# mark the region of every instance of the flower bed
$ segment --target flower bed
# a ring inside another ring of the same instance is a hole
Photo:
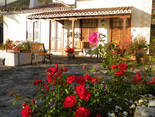
[[[13,42],[13,41],[8,39],[5,43],[6,44],[0,44],[0,58],[5,59],[5,65],[8,66],[15,66],[20,65],[31,64],[31,58],[30,43],[28,42],[23,42],[19,41]]]

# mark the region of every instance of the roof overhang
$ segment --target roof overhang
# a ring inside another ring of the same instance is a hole
[[[77,8],[66,10],[62,10],[56,11],[46,12],[35,14],[30,15],[26,18],[31,19],[55,19],[60,20],[64,19],[63,20],[71,18],[74,18],[72,17],[79,19],[77,18],[81,19],[84,18],[88,17],[86,18],[99,17],[97,18],[103,17],[107,17],[107,18],[119,16],[128,15],[130,18],[132,11],[132,7],[117,7],[113,8],[101,8],[85,9],[75,9]]]

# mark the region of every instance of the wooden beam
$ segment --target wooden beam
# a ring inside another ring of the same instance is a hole
[[[127,18],[125,17],[122,18],[123,22],[123,34],[122,41],[122,45],[126,44],[126,24]]]
[[[74,48],[74,37],[75,37],[74,33],[75,23],[75,19],[72,19],[72,48]]]
[[[127,18],[123,18],[123,38],[126,38],[126,24]]]
[[[109,31],[109,37],[108,42],[112,42],[112,19],[110,17],[109,22],[110,26]]]
[[[71,20],[75,19],[73,20],[87,19],[97,19],[110,18],[125,18],[123,17],[127,18],[131,18],[131,14],[126,14],[122,15],[116,15],[102,16],[94,16],[88,17],[90,16],[86,17],[76,17],[62,18],[52,18],[47,20],[53,20],[57,21],[62,20]]]

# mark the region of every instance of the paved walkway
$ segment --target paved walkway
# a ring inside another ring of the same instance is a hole
[[[17,117],[17,115],[20,117],[21,117],[20,113],[21,105],[22,102],[18,102],[16,106],[12,106],[10,105],[13,100],[13,98],[8,96],[11,91],[21,95],[28,96],[33,96],[36,89],[32,84],[33,80],[41,79],[45,79],[46,77],[46,72],[48,68],[52,66],[53,65],[42,64],[40,65],[31,65],[15,67],[0,67],[0,117]],[[68,74],[75,74],[80,75],[78,74],[83,74],[82,67],[85,64],[61,64],[59,65],[60,67],[64,66],[69,68]],[[99,68],[100,66],[100,64],[87,64],[87,67],[92,68]]]

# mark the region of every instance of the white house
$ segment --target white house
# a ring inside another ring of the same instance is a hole
[[[64,49],[68,46],[74,47],[77,52],[82,55],[83,49],[88,46],[88,37],[91,32],[98,32],[106,35],[106,43],[111,41],[125,43],[125,39],[127,40],[131,40],[131,34],[133,39],[138,36],[142,36],[146,38],[147,43],[150,43],[150,32],[151,18],[152,4],[152,0],[71,0],[70,2],[67,0],[53,0],[53,4],[46,7],[29,9],[28,10],[16,11],[8,13],[3,16],[4,24],[3,23],[4,31],[4,43],[7,39],[16,40],[26,40],[44,43],[46,49],[55,54],[59,54],[64,55]]]

